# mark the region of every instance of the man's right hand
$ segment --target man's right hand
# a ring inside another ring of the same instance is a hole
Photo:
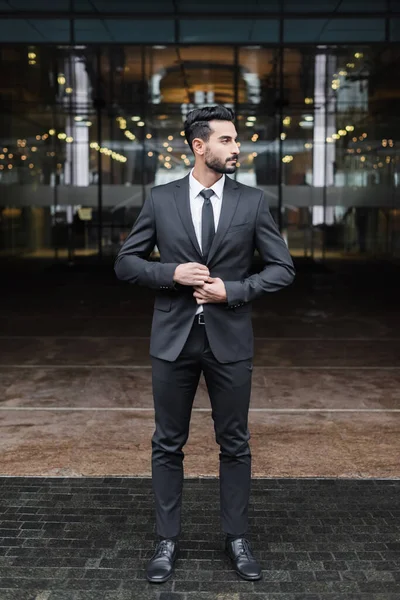
[[[204,265],[199,263],[193,262],[180,264],[175,270],[173,280],[178,283],[182,285],[191,286],[202,286],[208,279],[210,274],[208,268]]]

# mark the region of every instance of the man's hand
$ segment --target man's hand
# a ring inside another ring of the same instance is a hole
[[[219,278],[214,278],[208,277],[207,281],[201,286],[195,286],[195,291],[193,295],[196,298],[197,304],[214,303],[219,303],[226,302],[227,298],[225,286],[223,281]]]
[[[180,264],[175,270],[173,280],[178,283],[182,285],[189,286],[201,286],[208,280],[209,276],[209,269],[204,265],[199,263],[193,262]]]

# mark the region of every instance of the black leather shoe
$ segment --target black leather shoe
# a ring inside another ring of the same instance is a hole
[[[246,580],[252,581],[261,579],[262,575],[262,571],[260,566],[257,562],[252,554],[250,543],[246,538],[239,538],[229,542],[226,538],[225,546],[225,550],[232,562],[235,571],[240,577]]]
[[[178,542],[167,539],[159,542],[156,549],[147,566],[147,578],[149,582],[156,583],[162,583],[168,580],[171,576],[173,572],[173,568],[179,552]]]

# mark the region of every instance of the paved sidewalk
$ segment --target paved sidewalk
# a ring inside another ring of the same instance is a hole
[[[400,480],[304,479],[256,479],[252,485],[249,538],[263,569],[263,581],[243,582],[232,570],[223,552],[223,535],[220,530],[218,479],[186,479],[184,484],[181,553],[173,578],[162,585],[149,584],[145,578],[145,566],[157,539],[154,528],[153,499],[150,480],[145,478],[50,478],[12,477],[0,479],[0,600],[334,600],[398,600],[400,596]]]

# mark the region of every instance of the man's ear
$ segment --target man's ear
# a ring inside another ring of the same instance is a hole
[[[193,151],[194,153],[199,155],[203,155],[205,150],[205,146],[204,141],[199,138],[194,138],[192,142]]]

